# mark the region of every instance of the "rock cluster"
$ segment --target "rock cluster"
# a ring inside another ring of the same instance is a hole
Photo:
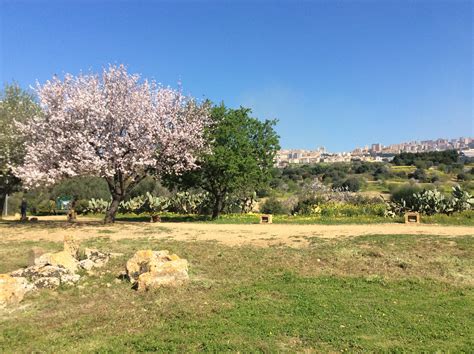
[[[79,281],[80,275],[76,273],[81,269],[89,270],[103,266],[109,261],[111,254],[103,253],[94,249],[85,249],[84,254],[85,258],[80,261],[79,252],[79,243],[71,237],[65,237],[64,242],[64,250],[59,252],[51,253],[47,253],[37,247],[31,250],[29,256],[29,262],[30,266],[16,270],[8,274],[0,274],[0,307],[19,302],[28,291],[44,288],[54,289],[62,285],[74,285]]]
[[[175,254],[171,254],[166,250],[159,251],[145,250],[141,250],[136,252],[132,258],[127,261],[126,266],[126,275],[138,290],[147,290],[161,287],[162,286],[178,286],[183,284],[189,280],[188,269],[188,263],[186,259],[182,259]]]
[[[79,261],[79,265],[82,269],[89,270],[96,268],[100,268],[106,265],[110,259],[115,254],[108,253],[104,253],[95,249],[85,248],[84,253],[85,259]]]
[[[0,274],[0,308],[20,302],[26,293],[33,290],[45,288],[54,289],[62,285],[75,285],[81,277],[77,272],[82,269],[91,274],[93,268],[99,268],[105,266],[111,258],[122,254],[104,253],[95,249],[86,248],[81,252],[78,242],[72,238],[65,236],[63,252],[47,253],[42,249],[35,247],[29,253],[29,267],[19,269],[8,274]],[[133,283],[133,287],[141,291],[167,286],[174,287],[182,285],[189,280],[187,260],[165,250],[158,251],[148,250],[139,250],[127,262],[125,276]]]

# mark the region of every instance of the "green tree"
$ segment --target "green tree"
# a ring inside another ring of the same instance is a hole
[[[212,124],[207,133],[210,148],[208,152],[201,155],[197,162],[199,169],[187,173],[181,176],[175,176],[168,180],[173,185],[181,189],[185,189],[199,187],[209,192],[212,203],[212,217],[216,219],[226,206],[226,202],[230,196],[238,196],[244,204],[247,198],[252,198],[256,191],[267,186],[272,176],[271,171],[274,164],[274,159],[279,146],[279,138],[273,128],[277,121],[271,120],[261,121],[250,116],[252,110],[242,107],[235,109],[229,109],[222,104],[212,109]]]
[[[35,101],[34,96],[26,91],[20,88],[16,83],[6,85],[0,95],[0,218],[3,214],[3,210],[6,196],[17,190],[20,186],[20,182],[12,173],[11,166],[22,164],[25,152],[23,146],[23,142],[18,133],[16,128],[15,121],[24,122],[35,115],[39,113],[39,107]]]

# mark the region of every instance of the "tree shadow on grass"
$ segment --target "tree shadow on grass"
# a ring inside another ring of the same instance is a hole
[[[165,223],[168,222],[178,223],[183,222],[197,222],[212,221],[211,217],[206,215],[168,215],[166,216],[161,216],[161,221]],[[138,216],[117,216],[115,221],[120,222],[150,222],[150,217],[148,216],[136,215]]]
[[[28,221],[24,222],[17,220],[0,220],[0,226],[4,225],[10,228],[13,228],[21,230],[49,229],[61,228],[66,229],[71,229],[86,226],[99,226],[104,225],[103,220],[91,221],[83,221],[69,222],[65,220],[43,220],[39,219],[38,221]]]
[[[97,220],[81,220],[79,219],[73,222],[70,222],[66,220],[43,220],[39,216],[37,221],[4,220],[0,220],[0,226],[5,226],[16,229],[21,230],[55,229],[61,228],[62,229],[73,229],[83,227],[92,227],[111,226],[115,224],[105,224],[102,218],[97,218]],[[161,219],[162,223],[171,222],[177,223],[182,222],[204,222],[212,220],[210,216],[202,215],[174,215],[172,216],[162,216]],[[135,223],[150,223],[150,217],[145,215],[130,216],[130,215],[124,216],[120,215],[116,217],[115,222],[120,224]]]

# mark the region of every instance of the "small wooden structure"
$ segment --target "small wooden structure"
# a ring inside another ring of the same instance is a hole
[[[420,214],[417,212],[409,212],[405,213],[405,223],[408,224],[419,224],[420,222]]]
[[[260,217],[260,223],[263,224],[261,223],[266,223],[271,224],[272,222],[272,215],[270,214],[262,214]]]

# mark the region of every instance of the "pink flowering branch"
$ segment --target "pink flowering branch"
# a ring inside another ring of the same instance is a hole
[[[198,104],[194,99],[185,96],[179,91],[158,86],[153,82],[141,81],[139,75],[129,74],[124,66],[110,66],[99,75],[80,75],[76,77],[67,74],[62,81],[56,77],[42,85],[37,84],[37,91],[43,114],[32,118],[27,124],[17,124],[26,138],[26,155],[24,165],[15,169],[16,175],[21,178],[26,186],[35,186],[54,183],[63,178],[82,175],[92,175],[102,177],[107,181],[113,200],[105,222],[112,222],[119,203],[133,187],[151,171],[159,174],[172,172],[180,173],[195,167],[195,154],[205,147],[204,130],[209,121],[209,108],[207,104]]]

